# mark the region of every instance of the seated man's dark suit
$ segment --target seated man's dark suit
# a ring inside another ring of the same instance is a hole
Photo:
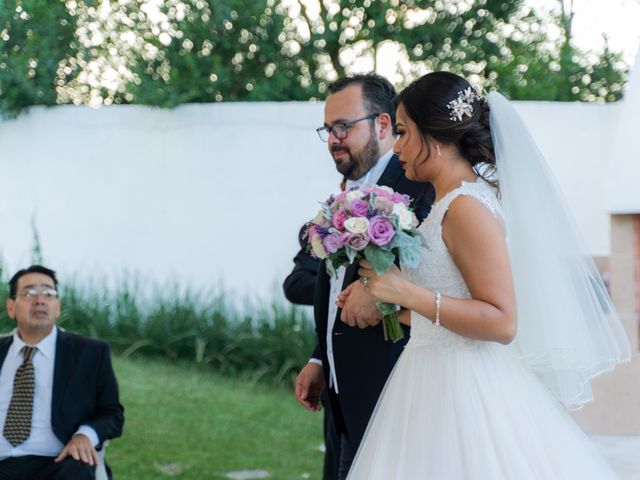
[[[121,435],[124,421],[123,408],[119,401],[118,386],[111,362],[109,347],[102,341],[58,330],[57,335],[52,394],[51,417],[52,430],[62,444],[66,445],[81,425],[88,425],[94,429],[99,439],[99,445],[95,448],[100,449],[105,441]],[[13,341],[13,336],[0,337],[0,363],[4,364],[8,349]],[[3,462],[0,462],[0,470]]]

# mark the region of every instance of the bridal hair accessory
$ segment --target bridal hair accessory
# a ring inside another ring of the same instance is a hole
[[[447,106],[450,112],[450,120],[459,122],[463,120],[463,116],[471,117],[474,111],[473,102],[482,98],[480,93],[472,87],[469,87],[458,92],[457,98],[449,102]]]
[[[440,324],[440,311],[442,300],[441,294],[438,290],[434,291],[435,297],[435,320],[434,324],[437,326],[441,325]]]

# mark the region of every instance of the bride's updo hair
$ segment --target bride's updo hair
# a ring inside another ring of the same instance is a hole
[[[467,80],[455,74],[447,72],[434,72],[425,75],[415,81],[399,93],[395,100],[396,109],[401,103],[406,113],[417,126],[423,137],[429,156],[431,151],[428,138],[430,137],[442,143],[455,145],[461,154],[484,179],[497,186],[495,176],[495,156],[489,123],[489,107],[483,97],[474,96],[469,102],[473,108],[471,116],[463,114],[460,119],[451,117],[453,113],[448,104],[458,98],[460,94],[471,87]]]

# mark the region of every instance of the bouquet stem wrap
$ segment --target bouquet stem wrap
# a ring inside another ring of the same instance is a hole
[[[404,338],[404,332],[400,324],[397,313],[397,305],[378,301],[375,303],[383,316],[383,327],[385,340],[390,341],[394,343]]]

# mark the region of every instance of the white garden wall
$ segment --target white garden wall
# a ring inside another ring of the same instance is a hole
[[[148,280],[174,281],[200,288],[223,282],[231,291],[271,295],[291,267],[300,225],[315,213],[317,202],[338,188],[339,179],[330,157],[314,131],[322,122],[322,102],[314,103],[240,103],[194,104],[168,110],[137,106],[112,106],[95,110],[85,107],[34,108],[15,120],[0,122],[0,250],[5,265],[11,272],[29,263],[32,243],[32,218],[37,226],[46,263],[59,271],[63,280],[79,274],[85,278],[118,278],[124,272],[133,272]],[[593,255],[609,255],[609,213],[605,196],[612,147],[623,102],[607,105],[518,102],[517,107],[549,160]]]

